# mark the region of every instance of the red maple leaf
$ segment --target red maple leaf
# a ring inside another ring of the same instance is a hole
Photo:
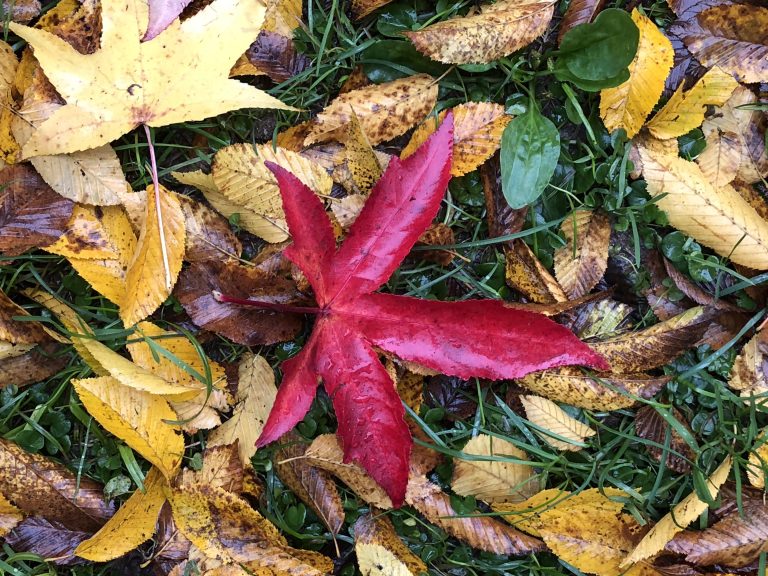
[[[316,295],[318,318],[310,339],[297,355],[283,364],[284,376],[274,405],[257,444],[262,446],[281,437],[303,419],[311,405],[320,378],[333,403],[346,462],[358,462],[386,491],[396,507],[404,501],[412,442],[402,403],[373,346],[449,375],[465,378],[478,377],[495,380],[517,378],[530,372],[561,365],[582,364],[607,370],[607,363],[568,330],[540,314],[508,308],[496,299],[452,302],[432,301],[374,292],[390,277],[438,212],[450,176],[453,136],[453,117],[449,114],[437,132],[404,162],[394,157],[372,192],[343,244],[337,249],[331,225],[320,199],[293,175],[275,164],[267,163],[279,182],[287,223],[294,242],[284,252],[306,275]]]

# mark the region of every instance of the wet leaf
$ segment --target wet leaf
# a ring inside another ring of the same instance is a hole
[[[17,550],[39,555],[51,562],[61,565],[71,565],[83,562],[74,556],[74,551],[79,544],[91,536],[91,532],[79,530],[66,523],[39,516],[27,518],[9,534],[5,538],[6,543]]]
[[[606,0],[571,0],[559,25],[558,42],[561,42],[564,35],[573,28],[581,24],[592,22],[597,14],[601,11],[606,3]]]
[[[351,5],[351,9],[356,19],[361,19],[379,8],[391,2],[393,0],[352,0]]]
[[[0,537],[4,536],[21,522],[23,518],[23,515],[21,511],[7,500],[1,493],[0,496]]]
[[[765,471],[768,466],[768,444],[765,442],[768,437],[768,430],[763,429],[758,436],[751,452],[749,456],[747,468],[747,476],[750,484],[755,487],[760,488],[765,488]]]
[[[636,412],[635,423],[637,436],[660,446],[645,444],[646,449],[663,467],[667,467],[680,474],[688,474],[691,470],[691,462],[696,458],[690,447],[674,428],[673,429],[653,406],[645,405]],[[679,411],[672,408],[669,413],[693,435],[687,422]],[[669,451],[663,448],[666,443],[669,436]]]
[[[560,284],[570,299],[576,299],[590,292],[602,278],[607,266],[611,227],[607,216],[604,212],[576,211],[564,220],[561,226],[561,230],[566,240],[566,245],[555,251],[555,273]]]
[[[544,267],[528,246],[521,240],[516,240],[505,250],[506,264],[506,283],[534,302],[542,304],[553,304],[568,301],[568,297],[561,286],[548,270]]]
[[[749,396],[761,394],[768,392],[768,372],[766,372],[768,355],[768,332],[760,331],[751,338],[744,346],[734,361],[730,376],[729,386],[734,389],[740,391],[743,396]]]
[[[179,195],[180,205],[185,217],[186,243],[184,254],[184,258],[187,262],[206,261],[225,258],[238,258],[242,250],[242,246],[229,225],[227,220],[206,206],[187,197]]]
[[[7,386],[14,386],[21,387],[48,379],[61,371],[70,362],[67,355],[61,354],[62,346],[52,343],[39,345],[24,353],[4,358],[0,362],[0,388]]]
[[[428,571],[426,564],[407,547],[398,536],[390,520],[385,516],[375,516],[370,513],[359,518],[354,524],[355,548],[359,567],[364,576],[417,576]]]
[[[569,451],[577,451],[584,447],[585,439],[595,435],[595,431],[587,425],[569,415],[552,401],[539,396],[523,395],[519,397],[525,409],[526,418],[534,425],[541,428],[541,430],[535,429],[536,433],[549,444],[557,449]]]
[[[292,39],[277,33],[262,30],[246,52],[249,62],[276,82],[284,82],[306,70],[312,64],[308,57],[297,51]]]

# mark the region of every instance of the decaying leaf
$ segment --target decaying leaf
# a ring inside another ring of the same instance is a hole
[[[768,359],[768,332],[759,330],[744,346],[736,358],[731,371],[729,385],[732,388],[741,392],[742,396],[749,396],[762,394],[768,391],[768,373],[766,373],[766,359]]]
[[[367,195],[381,176],[384,168],[363,129],[357,116],[353,113],[347,125],[344,138],[344,154],[351,184],[351,192],[360,195]]]
[[[177,195],[180,205],[185,217],[186,243],[184,254],[184,258],[187,262],[204,261],[226,258],[238,258],[242,250],[242,246],[232,230],[227,220],[217,213],[204,205],[185,196]]]
[[[0,387],[13,386],[21,387],[45,380],[59,373],[69,363],[68,354],[61,355],[61,345],[51,343],[36,346],[27,352],[3,358],[0,362]],[[11,345],[15,346],[28,346],[26,345]]]
[[[692,450],[675,429],[671,427],[656,409],[650,405],[644,405],[637,411],[635,419],[636,432],[638,437],[648,440],[654,444],[646,444],[645,448],[662,466],[670,468],[680,474],[688,474],[691,469],[691,462],[695,457]],[[690,428],[681,413],[673,407],[670,411],[672,416],[685,427]],[[669,435],[669,451],[663,448],[667,441]]]
[[[558,39],[559,44],[562,40],[563,36],[571,29],[581,24],[592,22],[596,16],[603,8],[607,0],[572,0],[568,5],[559,26]]]
[[[3,537],[21,522],[23,515],[21,511],[9,501],[0,492],[0,537]]]
[[[418,576],[423,573],[427,572],[427,567],[421,559],[417,556],[400,540],[390,520],[385,516],[375,516],[370,513],[359,518],[354,524],[355,548],[359,567],[364,576]]]
[[[351,5],[351,9],[356,19],[361,19],[379,8],[391,2],[393,0],[352,0]]]
[[[471,439],[462,450],[468,458],[455,460],[451,487],[453,491],[462,496],[472,495],[487,502],[522,501],[540,489],[539,482],[532,466],[521,463],[528,460],[527,455],[508,441],[487,435],[481,434]]]
[[[561,450],[576,451],[581,449],[586,438],[593,436],[597,433],[587,425],[569,415],[552,401],[539,396],[529,395],[521,395],[520,399],[524,407],[527,419],[533,424],[542,429],[535,432],[552,446]]]
[[[492,62],[526,46],[546,31],[553,14],[554,3],[548,0],[502,0],[493,4],[485,4],[481,13],[470,16],[452,18],[426,27],[416,32],[405,32],[406,36],[412,41],[417,49],[434,60],[446,63],[460,64]]]
[[[91,532],[78,529],[67,523],[49,519],[42,516],[32,516],[26,518],[12,531],[4,538],[7,544],[17,550],[39,555],[52,563],[65,566],[82,563],[80,559],[74,556],[74,551],[79,544],[91,536]]]
[[[599,211],[576,211],[564,220],[561,226],[561,230],[566,239],[566,245],[555,251],[555,270],[558,281],[570,299],[576,299],[590,292],[598,283],[606,271],[611,228],[607,215]]]
[[[195,471],[188,469],[183,470],[180,478],[176,480],[177,484],[188,487],[203,486],[211,486],[219,488],[237,495],[244,494],[246,485],[246,469],[240,457],[239,443],[236,439],[232,444],[213,446],[207,445],[203,455],[202,469]]]
[[[297,51],[292,38],[273,32],[262,30],[246,52],[247,60],[260,71],[264,73],[275,82],[284,82],[306,70],[312,61],[305,55]]]
[[[506,283],[534,302],[542,304],[553,304],[559,302],[567,302],[568,298],[561,286],[522,240],[516,240],[509,249],[505,250],[506,262]]]
[[[670,512],[657,522],[621,563],[621,567],[625,568],[652,556],[660,552],[675,535],[683,530],[697,518],[707,508],[707,504],[698,497],[695,491],[674,506]],[[710,499],[714,499],[730,473],[732,461],[729,455],[719,466],[706,481],[706,486]]]
[[[352,114],[356,115],[372,146],[390,140],[404,133],[425,118],[433,108],[437,99],[438,85],[435,79],[425,73],[382,84],[369,86],[343,94],[334,99],[316,118],[305,141],[305,145],[342,138],[344,129],[351,120]]]
[[[634,311],[631,306],[611,299],[603,299],[595,301],[588,302],[576,309],[572,319],[565,323],[581,338],[586,340],[593,339],[604,339],[614,336],[631,325],[630,317]]]
[[[640,130],[662,94],[666,77],[673,64],[674,51],[671,43],[649,18],[635,8],[632,12],[632,18],[641,33],[636,55],[629,67],[630,78],[620,86],[601,90],[600,113],[607,129],[611,132],[618,128],[624,128],[628,138],[634,137]],[[595,5],[599,2],[580,0],[579,5]],[[570,12],[575,2],[567,9]],[[566,29],[563,23],[561,31]]]

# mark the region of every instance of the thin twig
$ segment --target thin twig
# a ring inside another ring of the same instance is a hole
[[[154,191],[155,201],[155,207],[157,215],[157,224],[159,229],[161,250],[167,290],[172,290],[173,285],[168,256],[163,222],[163,218],[160,201],[160,190],[158,172],[154,147],[149,128],[145,123],[144,128],[149,148],[151,173]],[[149,221],[144,225],[149,226]]]

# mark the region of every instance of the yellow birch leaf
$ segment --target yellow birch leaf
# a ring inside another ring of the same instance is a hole
[[[521,501],[538,491],[540,487],[532,466],[519,463],[500,460],[458,459],[454,460],[454,469],[451,485],[453,491],[462,496],[472,495],[487,502]],[[464,454],[474,456],[528,460],[526,454],[508,441],[481,433],[469,441],[463,449]]]
[[[416,576],[427,571],[427,565],[407,547],[398,536],[392,523],[386,516],[378,516],[368,513],[357,520],[354,525],[355,545],[359,568],[364,576]]]
[[[521,395],[520,399],[524,407],[527,419],[544,430],[533,430],[548,443],[559,450],[576,451],[584,447],[584,439],[593,436],[597,433],[587,425],[568,415],[565,411],[550,400],[539,396],[529,395]]]
[[[334,216],[343,230],[348,230],[354,222],[364,207],[367,198],[362,194],[351,194],[331,204],[331,210]]]
[[[186,185],[192,186],[204,193],[209,191],[220,193],[215,183],[211,174],[206,174],[201,170],[194,170],[196,171],[181,172],[175,171],[170,174],[179,182]]]
[[[15,528],[18,523],[23,519],[23,515],[21,511],[9,501],[0,492],[0,537],[2,537]]]
[[[555,276],[570,299],[577,299],[589,293],[600,282],[607,267],[611,228],[607,214],[601,211],[578,210],[574,212],[563,221],[561,230],[566,240],[566,245],[555,250]]]
[[[357,117],[362,129],[373,146],[401,135],[424,119],[433,108],[437,100],[438,85],[435,79],[425,73],[366,87],[348,92],[337,97],[317,116],[305,141],[305,145],[342,138],[345,127],[351,120],[353,112]]]
[[[79,544],[75,550],[75,555],[94,562],[106,562],[119,557],[138,547],[154,534],[159,513],[166,500],[163,488],[165,479],[157,468],[152,468],[144,480],[144,491],[137,489],[108,522],[93,536]]]
[[[241,361],[238,370],[239,380],[236,398],[237,403],[231,418],[211,433],[208,438],[208,447],[226,445],[238,441],[241,460],[245,466],[249,465],[251,457],[256,453],[256,443],[274,402],[277,392],[272,368],[262,356],[246,354]]]
[[[550,0],[501,0],[493,4],[486,4],[479,15],[457,17],[433,24],[416,32],[404,32],[419,51],[436,61],[455,64],[488,63],[499,59],[526,46],[546,31],[552,18],[555,3]]]
[[[747,476],[751,485],[757,488],[765,489],[765,470],[768,469],[768,442],[765,440],[768,433],[768,429],[763,429],[755,441],[755,446],[749,456],[747,470]]]
[[[101,4],[102,31],[100,49],[92,54],[83,55],[61,39],[46,31],[10,23],[13,32],[31,44],[46,75],[67,104],[59,109],[38,128],[22,149],[26,157],[73,152],[99,146],[116,139],[141,124],[156,127],[215,116],[230,110],[248,107],[287,108],[278,100],[255,88],[228,78],[229,70],[258,34],[265,15],[264,5],[258,0],[218,0],[183,22],[177,20],[153,40],[141,42],[148,20],[148,8],[145,2],[133,0],[124,3],[108,0]]]
[[[662,94],[666,78],[673,65],[674,50],[670,41],[656,26],[651,20],[635,8],[632,12],[632,19],[638,27],[640,34],[637,52],[634,59],[628,67],[630,76],[628,80],[619,86],[602,90],[600,96],[600,114],[609,133],[618,128],[624,128],[629,138],[634,137],[640,130]]]
[[[662,551],[675,534],[683,530],[703,513],[708,507],[707,503],[701,500],[694,491],[673,507],[669,513],[659,520],[622,562],[620,566],[624,568],[653,556]],[[726,480],[729,474],[732,462],[729,455],[712,474],[706,483],[707,491],[711,499],[716,498],[721,486]]]
[[[122,385],[119,381],[110,377],[100,377],[87,379],[73,380],[73,385],[88,412],[108,431],[124,441],[133,449],[158,468],[166,478],[172,478],[179,466],[184,452],[184,443],[182,435],[166,421],[175,421],[176,416],[166,400],[160,397]]]
[[[504,106],[496,103],[482,102],[469,102],[457,106],[452,109],[454,116],[454,131],[453,158],[451,172],[452,176],[462,176],[476,169],[493,155],[500,147],[502,134],[507,124],[512,120],[512,116],[505,114]],[[439,122],[443,120],[447,112],[443,110],[438,117],[438,123],[433,119],[429,119],[418,127],[401,153],[401,159],[405,159],[416,151],[437,128]]]
[[[147,188],[146,215],[134,256],[126,273],[126,295],[120,306],[120,317],[126,326],[131,326],[145,318],[152,313],[167,299],[171,292],[181,269],[185,246],[186,235],[184,214],[176,197],[161,186],[158,194],[152,185]],[[156,202],[159,202],[160,213],[158,213]]]
[[[683,93],[683,85],[676,91],[666,104],[651,120],[647,126],[653,136],[662,140],[679,137],[702,125],[707,105],[723,105],[729,98],[738,85],[735,78],[716,67],[709,71],[687,92]]]
[[[12,92],[14,85],[14,80],[19,66],[19,62],[11,46],[3,41],[0,45],[0,160],[0,169],[4,166],[6,161],[10,162],[14,160],[19,151],[19,147],[11,133],[11,124],[15,106],[12,97]]]
[[[768,269],[768,223],[730,186],[715,188],[706,178],[697,164],[675,156],[657,155],[642,146],[639,150],[643,165],[643,174],[651,197],[664,196],[657,200],[658,207],[666,212],[671,225],[691,236],[699,242],[709,247],[722,256],[729,257],[733,262],[758,270]]]

